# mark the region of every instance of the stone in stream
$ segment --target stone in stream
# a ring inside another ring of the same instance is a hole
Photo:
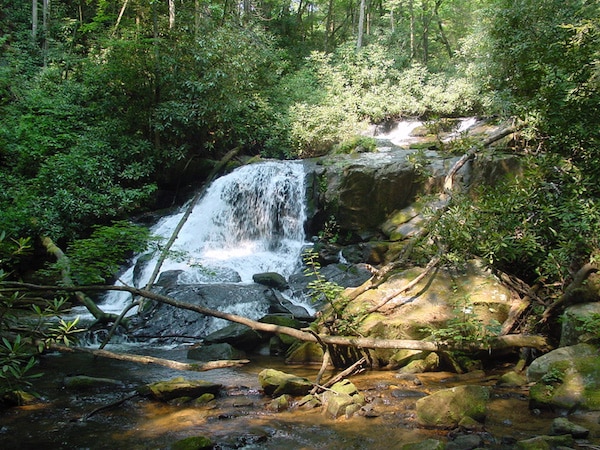
[[[443,428],[452,428],[457,426],[463,418],[469,417],[479,422],[485,421],[487,403],[490,393],[487,387],[472,385],[464,385],[442,390],[416,401],[416,409],[417,419],[420,425],[428,427]]]
[[[258,378],[262,388],[266,395],[278,396],[283,394],[287,394],[296,396],[305,395],[312,389],[313,385],[308,379],[297,376],[273,369],[265,369],[259,373]]]
[[[182,397],[197,398],[207,393],[217,395],[221,389],[222,385],[201,380],[191,380],[178,377],[171,380],[164,381],[148,384],[137,389],[140,395],[150,397],[162,401],[168,401]]]

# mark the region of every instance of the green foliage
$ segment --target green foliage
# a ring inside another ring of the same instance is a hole
[[[127,222],[114,222],[111,226],[96,226],[90,238],[74,241],[68,249],[70,264],[70,271],[73,281],[79,285],[103,283],[113,278],[117,273],[123,261],[130,255],[143,251],[147,247],[150,237],[148,228],[133,225]],[[58,264],[54,265],[59,268]]]
[[[454,303],[452,317],[446,323],[444,327],[439,328],[433,327],[428,327],[422,330],[428,333],[434,341],[444,345],[455,346],[461,348],[465,348],[474,345],[478,345],[489,346],[492,340],[499,335],[501,328],[501,324],[494,320],[489,323],[485,323],[479,318],[474,310],[474,306],[467,295]]]
[[[550,155],[540,156],[527,159],[522,173],[499,183],[495,186],[482,188],[477,197],[456,197],[455,201],[435,225],[434,235],[448,246],[449,254],[458,255],[463,260],[473,256],[483,257],[492,266],[531,282],[536,279],[549,283],[566,283],[570,276],[570,268],[585,262],[597,247],[600,228],[600,217],[595,196],[596,187],[571,161]]]

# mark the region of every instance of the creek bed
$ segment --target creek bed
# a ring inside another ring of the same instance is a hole
[[[420,396],[445,388],[464,383],[494,385],[495,376],[488,374],[479,378],[463,378],[447,373],[423,374],[414,379],[399,379],[391,371],[368,371],[350,379],[366,397],[375,412],[374,417],[358,416],[334,420],[324,417],[320,409],[306,410],[295,409],[278,413],[268,411],[266,405],[271,400],[260,392],[258,373],[265,368],[275,368],[314,380],[318,366],[288,366],[279,358],[252,356],[251,363],[241,368],[220,369],[207,372],[181,372],[157,366],[147,366],[114,360],[95,358],[87,354],[52,354],[43,358],[39,369],[46,374],[35,386],[44,400],[34,405],[5,410],[1,413],[0,440],[3,449],[118,449],[166,449],[174,442],[189,436],[204,435],[216,443],[217,449],[375,449],[399,449],[404,444],[430,438],[448,440],[453,434],[447,430],[425,430],[415,424],[415,403]],[[531,412],[528,407],[527,392],[523,389],[494,388],[483,434],[486,448],[509,449],[518,440],[548,433],[554,414]],[[140,385],[179,376],[216,382],[224,385],[223,394],[210,404],[201,406],[171,405],[136,397],[119,406],[96,413],[84,421],[80,419],[99,407],[129,395]],[[66,376],[76,374],[117,379],[123,381],[123,387],[109,387],[86,391],[70,391],[64,388],[63,381]],[[597,413],[569,415],[570,420],[591,430],[591,437],[587,444],[600,445],[600,427]],[[126,351],[185,361],[185,348],[167,349],[132,347]]]

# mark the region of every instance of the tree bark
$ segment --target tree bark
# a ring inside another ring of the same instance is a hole
[[[365,16],[366,4],[366,0],[361,0],[360,2],[359,17],[358,28],[357,47],[356,45],[358,51],[362,48],[363,42],[364,28]]]
[[[90,354],[94,356],[131,362],[142,364],[153,364],[162,366],[177,370],[194,371],[198,372],[230,367],[237,367],[249,363],[249,360],[225,360],[213,361],[202,363],[187,363],[149,356],[138,355],[123,353],[116,353],[105,350],[84,348],[82,347],[70,347],[55,344],[50,346],[50,350],[54,350],[64,353],[73,353],[77,352]]]

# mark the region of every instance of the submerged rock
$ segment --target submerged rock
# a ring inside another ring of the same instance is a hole
[[[214,448],[214,445],[210,439],[206,437],[202,436],[192,436],[175,442],[171,445],[171,450],[206,450]]]
[[[574,439],[583,439],[587,438],[590,432],[588,429],[574,423],[563,417],[559,417],[554,420],[551,427],[550,434],[553,435],[563,435],[567,434],[571,435]]]
[[[75,390],[79,390],[92,389],[104,387],[109,386],[117,386],[122,387],[123,383],[118,380],[107,378],[94,377],[82,375],[76,375],[76,376],[65,377],[64,384],[65,388]]]

